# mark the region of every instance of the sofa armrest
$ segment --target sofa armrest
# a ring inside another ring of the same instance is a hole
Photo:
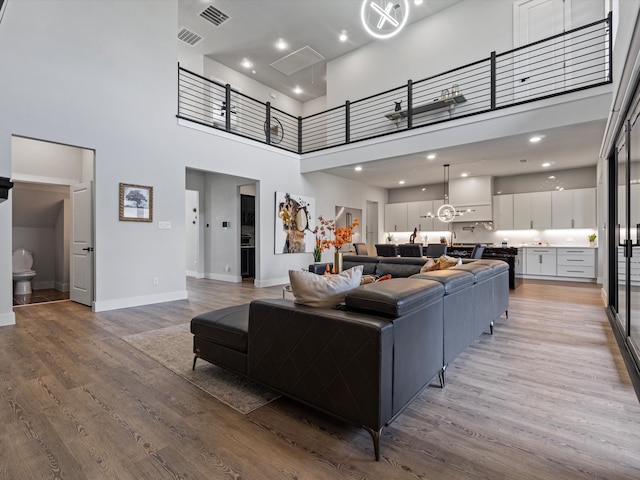
[[[248,373],[250,377],[286,395],[346,421],[379,431],[391,418],[393,402],[393,324],[384,319],[352,312],[303,306],[286,300],[267,299],[253,301],[250,306],[248,348]]]

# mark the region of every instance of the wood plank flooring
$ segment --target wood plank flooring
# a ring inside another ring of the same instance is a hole
[[[335,421],[287,399],[282,398],[247,415],[237,413],[122,341],[123,336],[188,322],[197,313],[262,297],[282,297],[282,287],[258,289],[251,285],[189,279],[189,300],[97,313],[72,301],[16,308],[17,325],[0,328],[0,480],[59,479],[435,479],[640,479],[640,409],[604,311],[596,284],[528,281],[511,293],[510,317],[498,319],[494,336],[483,335],[447,368],[447,388],[428,387],[382,434],[381,462],[374,462],[370,437],[364,430]],[[192,361],[191,352],[185,352],[185,362]]]

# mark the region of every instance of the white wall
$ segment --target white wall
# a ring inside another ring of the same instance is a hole
[[[88,157],[91,153],[75,147],[14,136],[11,140],[12,156],[12,174],[14,180],[53,184],[70,185],[83,181],[83,170],[85,165],[89,165]]]
[[[512,2],[503,0],[464,0],[432,16],[408,26],[403,32],[386,41],[377,41],[327,63],[327,106],[331,108],[342,104],[347,100],[354,101],[405,84],[410,79],[416,81],[489,57],[492,51],[503,52],[513,48],[513,23]],[[604,18],[604,0],[572,0],[572,26],[578,26]]]

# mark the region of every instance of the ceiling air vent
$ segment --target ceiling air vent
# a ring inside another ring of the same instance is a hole
[[[270,66],[286,75],[291,75],[308,67],[324,60],[326,58],[309,46],[306,46],[272,63]]]
[[[226,14],[214,7],[210,5],[200,14],[201,17],[208,21],[216,26],[220,26],[221,24],[229,18]]]
[[[178,39],[186,43],[191,46],[195,45],[202,40],[202,37],[195,33],[183,27],[178,33]]]

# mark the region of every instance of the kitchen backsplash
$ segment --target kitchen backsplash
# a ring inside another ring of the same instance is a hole
[[[600,234],[592,229],[549,230],[539,231],[530,230],[498,231],[490,230],[491,223],[452,223],[453,231],[431,232],[419,232],[417,242],[425,244],[430,243],[438,243],[443,235],[451,243],[481,243],[501,245],[505,238],[509,246],[519,246],[525,244],[533,245],[537,244],[589,246],[588,235],[595,233]],[[397,232],[393,234],[393,243],[408,243],[411,232]]]

